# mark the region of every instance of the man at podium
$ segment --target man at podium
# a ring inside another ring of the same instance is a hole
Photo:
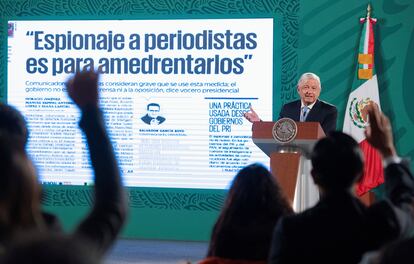
[[[297,89],[300,99],[294,101],[283,105],[279,115],[279,119],[287,117],[299,122],[319,122],[325,134],[336,129],[337,113],[337,108],[333,105],[318,99],[321,91],[321,86],[320,79],[315,73],[304,73],[300,78],[298,82]],[[257,113],[251,107],[250,111],[245,113],[244,116],[248,121],[252,122],[261,121],[261,120]]]
[[[318,99],[321,91],[321,86],[320,79],[315,73],[304,73],[298,81],[297,90],[300,99],[283,105],[279,115],[279,119],[284,118],[290,118],[297,122],[319,122],[325,134],[330,132],[336,130],[337,114],[337,107]],[[316,204],[319,199],[319,190],[310,177],[311,165],[310,161],[300,154],[297,154],[298,158],[294,158],[299,165],[296,175],[296,182],[292,204],[295,211],[300,212]],[[251,107],[250,111],[245,113],[244,116],[250,122],[255,122],[262,121],[256,112]],[[281,177],[289,178],[281,172],[273,172],[274,167],[271,172],[279,175]]]

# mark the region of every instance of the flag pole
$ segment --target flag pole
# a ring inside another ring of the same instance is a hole
[[[368,3],[367,10],[367,18],[370,18],[371,14],[371,9],[372,11],[371,5],[372,4]]]

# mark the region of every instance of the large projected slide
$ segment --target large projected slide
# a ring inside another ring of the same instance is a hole
[[[253,106],[264,120],[271,120],[272,115],[273,65],[273,19],[269,18],[254,19],[127,20],[37,21],[8,21],[8,103],[19,109],[27,118],[30,130],[28,150],[34,160],[43,184],[83,185],[92,183],[92,175],[85,140],[77,126],[80,114],[65,92],[65,82],[70,74],[85,68],[100,69],[101,104],[105,114],[105,119],[121,168],[124,182],[127,186],[225,189],[238,170],[245,165],[254,162],[268,163],[268,159],[251,141],[251,124],[242,117],[243,113]]]

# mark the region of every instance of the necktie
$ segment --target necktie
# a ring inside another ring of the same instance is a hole
[[[309,111],[309,108],[306,106],[305,105],[302,109],[302,113],[300,117],[300,122],[304,122],[306,119],[307,115]]]

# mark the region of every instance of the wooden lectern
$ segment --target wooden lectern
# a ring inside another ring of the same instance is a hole
[[[254,122],[252,128],[253,132],[252,137],[254,143],[265,153],[270,157],[270,165],[272,174],[277,180],[290,202],[293,203],[299,167],[300,155],[310,153],[317,140],[325,136],[323,130],[318,122],[296,122],[297,128],[298,128],[296,137],[291,143],[278,143],[273,137],[272,130],[275,122]]]

